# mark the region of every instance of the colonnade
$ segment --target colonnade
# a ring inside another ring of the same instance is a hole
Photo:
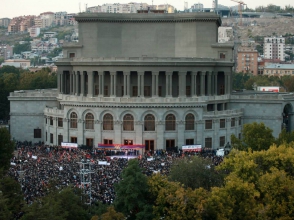
[[[207,96],[229,94],[231,91],[231,76],[230,72],[220,72],[204,71],[194,72],[174,71],[169,72],[159,71],[155,72],[147,71],[132,71],[130,72],[116,71],[60,71],[58,75],[58,89],[59,93],[80,96],[85,96],[92,97],[96,96],[101,97],[114,97],[118,96],[127,97],[166,97]],[[119,88],[122,88],[120,92],[118,92]]]

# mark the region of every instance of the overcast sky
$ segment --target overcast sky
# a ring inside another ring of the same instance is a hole
[[[1,5],[0,8],[0,18],[6,17],[11,18],[23,15],[38,15],[43,12],[49,11],[54,12],[62,11],[66,11],[69,13],[75,13],[79,12],[79,6],[81,6],[81,11],[85,11],[85,4],[89,7],[100,5],[107,3],[120,3],[139,2],[146,3],[152,5],[152,0],[131,1],[123,0],[84,0],[0,0]],[[184,2],[188,2],[188,7],[196,3],[200,3],[204,4],[204,7],[212,7],[212,0],[153,0],[153,5],[164,4],[170,4],[179,10],[183,10],[184,6]],[[265,6],[269,4],[274,4],[283,7],[286,5],[294,6],[294,0],[281,0],[277,1],[271,0],[243,0],[243,2],[247,4],[249,8],[254,8],[261,5]],[[239,4],[229,0],[218,0],[218,3],[227,6],[233,6]]]

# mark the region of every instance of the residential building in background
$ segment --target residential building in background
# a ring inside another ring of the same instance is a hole
[[[285,38],[283,37],[265,37],[264,40],[264,58],[267,59],[278,59],[281,61],[285,61]]]
[[[9,59],[12,57],[13,53],[13,47],[9,45],[5,44],[1,44],[3,45],[0,45],[0,57],[4,58],[4,60]]]
[[[9,33],[20,32],[24,32],[28,31],[28,28],[33,27],[35,23],[34,21],[36,16],[34,16],[28,15],[30,16],[22,16],[13,18],[8,26],[8,31]]]
[[[8,27],[8,26],[10,23],[11,19],[9,18],[0,18],[0,26],[4,27]]]
[[[39,36],[40,32],[40,27],[33,26],[33,27],[28,28],[28,32],[30,33],[30,37],[34,38]]]
[[[218,28],[218,42],[220,43],[224,43],[229,41],[233,41],[234,39],[233,32],[233,28],[231,27],[222,27],[222,26]]]
[[[35,26],[41,28],[51,27],[55,18],[55,14],[52,12],[46,12],[42,13],[38,16],[35,19]]]
[[[294,64],[270,64],[264,67],[264,75],[273,75],[277,76],[290,75],[294,75]]]
[[[3,66],[7,65],[8,66],[13,66],[17,68],[27,69],[30,65],[30,60],[20,59],[7,59],[9,60],[5,60],[1,65]]]
[[[258,75],[258,51],[251,47],[239,47],[237,53],[237,65],[236,72],[249,73],[254,75]]]

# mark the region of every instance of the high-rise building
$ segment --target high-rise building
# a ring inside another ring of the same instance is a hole
[[[264,40],[264,58],[267,59],[278,59],[281,61],[285,61],[285,38],[283,37],[265,37]]]

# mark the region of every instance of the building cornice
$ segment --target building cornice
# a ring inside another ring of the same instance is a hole
[[[128,23],[172,23],[195,22],[216,22],[220,27],[221,23],[221,20],[219,16],[214,13],[179,13],[169,14],[165,13],[163,14],[157,13],[159,14],[151,13],[132,13],[128,14],[116,13],[118,14],[110,13],[81,13],[75,16],[75,20],[79,22],[95,22]]]

